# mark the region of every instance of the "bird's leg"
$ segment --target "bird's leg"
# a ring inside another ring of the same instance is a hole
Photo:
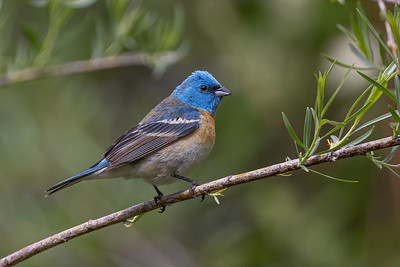
[[[188,182],[192,184],[192,186],[189,190],[190,195],[193,195],[193,192],[196,187],[202,184],[200,184],[200,183],[196,181],[191,179],[177,174],[173,174],[172,176],[181,180]],[[205,196],[205,194],[202,194],[202,197],[200,202],[202,202],[204,200]]]
[[[159,187],[157,187],[153,185],[153,186],[157,193],[157,196],[154,197],[154,200],[157,205],[158,200],[159,200],[165,195],[157,188]],[[165,211],[166,207],[167,206],[162,206],[160,209],[159,213],[163,213]]]

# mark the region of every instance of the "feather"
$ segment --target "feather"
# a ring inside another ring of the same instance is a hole
[[[193,112],[189,120],[181,117],[177,118],[163,119],[158,121],[139,124],[127,132],[115,141],[113,145],[108,148],[104,155],[104,157],[113,163],[107,168],[110,170],[137,160],[157,151],[168,145],[189,134],[196,130],[200,124],[200,113],[198,113],[197,118],[193,117]]]
[[[58,183],[46,190],[46,196],[53,194],[55,192],[70,186],[77,183],[81,181],[87,176],[93,173],[101,170],[106,168],[111,165],[110,164],[111,162],[106,159],[103,159],[90,168],[78,174],[64,180]]]

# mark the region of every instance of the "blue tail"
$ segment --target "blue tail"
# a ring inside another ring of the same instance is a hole
[[[46,192],[46,196],[50,195],[60,190],[70,186],[84,180],[85,177],[103,168],[104,168],[108,167],[111,163],[112,162],[106,159],[104,159],[99,162],[90,168],[78,174],[64,180],[56,184],[45,191]]]

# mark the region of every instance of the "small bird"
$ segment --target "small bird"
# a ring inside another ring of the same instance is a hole
[[[60,182],[46,190],[47,196],[55,192],[84,180],[106,178],[123,177],[127,179],[134,178],[141,178],[155,187],[157,194],[155,201],[164,195],[157,187],[168,184],[180,179],[192,183],[191,192],[199,183],[184,176],[208,156],[215,142],[215,117],[216,111],[223,97],[231,95],[230,91],[224,87],[207,71],[195,71],[174,90],[171,94],[148,113],[141,122],[118,138],[105,152],[102,159],[91,167],[84,171]]]

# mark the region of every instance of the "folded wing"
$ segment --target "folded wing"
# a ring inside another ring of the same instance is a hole
[[[111,145],[104,154],[104,157],[112,162],[108,168],[113,169],[137,160],[157,151],[161,149],[196,130],[199,126],[200,122],[200,115],[195,117],[193,115],[189,118],[170,118],[157,121],[140,124],[128,131]]]

